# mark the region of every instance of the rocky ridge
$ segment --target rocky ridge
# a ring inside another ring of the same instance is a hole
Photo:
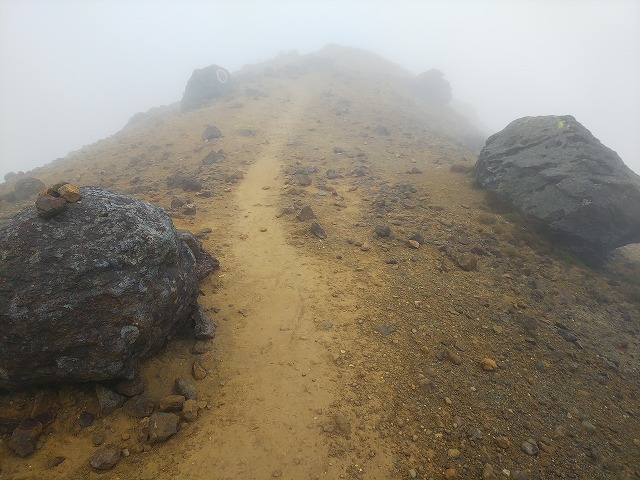
[[[335,51],[319,65],[316,58],[293,57],[245,70],[235,96],[178,118],[170,110],[69,157],[66,161],[30,173],[51,184],[62,176],[79,184],[93,183],[128,192],[166,208],[179,228],[189,229],[224,262],[220,273],[201,284],[200,304],[219,321],[215,349],[189,335],[178,336],[161,355],[143,366],[146,399],[119,406],[108,416],[101,415],[94,391],[75,386],[57,390],[53,401],[60,428],[40,438],[27,467],[3,445],[3,474],[36,478],[43,472],[74,478],[97,478],[88,460],[73,453],[114,443],[120,448],[114,472],[132,478],[242,477],[256,467],[276,478],[635,478],[639,461],[638,418],[638,264],[627,250],[617,252],[601,271],[592,270],[541,237],[513,214],[499,209],[468,173],[478,154],[465,146],[466,131],[444,112],[440,118],[401,86],[370,84],[365,73],[349,71]],[[126,412],[148,417],[167,395],[191,396],[192,389],[162,379],[194,377],[199,408],[195,424],[182,419],[167,443],[155,443]],[[36,399],[26,392],[2,403],[0,411],[30,412]],[[176,174],[198,179],[201,189],[189,191],[165,179]],[[200,138],[204,127],[214,123],[224,135],[208,142]],[[198,207],[193,215],[171,205],[177,196]],[[225,151],[216,163],[202,163],[212,149]],[[310,229],[316,222],[327,236],[319,239]],[[287,304],[297,309],[288,320]]]

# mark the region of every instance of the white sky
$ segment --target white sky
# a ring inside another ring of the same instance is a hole
[[[480,119],[493,131],[498,131],[511,121],[524,115],[572,114],[606,145],[615,150],[631,168],[640,173],[640,0],[489,0],[281,1],[217,0],[0,0],[0,181],[6,172],[32,169],[119,131],[135,112],[179,101],[192,70],[216,63],[234,72],[244,65],[268,60],[282,51],[314,52],[329,43],[362,48],[378,54],[416,74],[431,68],[440,68],[452,85],[455,98],[474,107]]]

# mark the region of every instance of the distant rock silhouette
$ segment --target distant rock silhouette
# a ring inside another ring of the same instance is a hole
[[[555,240],[575,251],[590,263],[598,263],[609,250],[628,244],[640,242],[640,177],[628,168],[614,151],[605,146],[572,116],[541,116],[520,118],[489,138],[479,156],[476,166],[477,178],[481,184],[547,229]]]
[[[14,185],[13,190],[2,196],[1,200],[12,202],[15,201],[21,201],[37,195],[39,191],[45,188],[45,184],[40,180],[34,177],[25,177],[17,180]],[[10,180],[15,175],[9,177]]]
[[[436,69],[431,69],[417,76],[413,81],[413,89],[415,94],[432,104],[437,105],[446,105],[452,100],[452,90],[448,81],[444,79],[444,73]]]
[[[181,102],[182,111],[192,110],[204,105],[217,98],[225,97],[231,93],[232,89],[232,79],[230,73],[225,69],[216,65],[211,65],[201,69],[195,69],[188,82]]]
[[[143,201],[94,187],[82,187],[80,202],[71,203],[53,219],[41,219],[33,206],[23,209],[0,233],[0,389],[19,389],[41,384],[93,381],[133,377],[140,360],[158,351],[177,330],[189,322],[197,306],[198,274],[192,245],[187,245],[163,210]]]

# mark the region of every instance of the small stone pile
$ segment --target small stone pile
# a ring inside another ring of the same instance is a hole
[[[35,204],[37,211],[39,217],[46,219],[51,218],[66,210],[68,203],[73,203],[81,200],[80,188],[74,184],[66,182],[59,182],[54,185],[41,190]]]

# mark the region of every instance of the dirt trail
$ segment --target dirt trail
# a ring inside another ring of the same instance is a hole
[[[327,437],[323,435],[319,415],[326,411],[339,393],[330,368],[331,357],[319,340],[317,324],[339,314],[319,267],[303,257],[287,242],[280,221],[276,218],[278,197],[283,183],[280,173],[280,156],[305,106],[304,100],[297,100],[285,118],[274,119],[275,131],[236,189],[237,210],[227,227],[233,232],[231,250],[225,270],[224,287],[215,300],[221,309],[219,317],[228,319],[220,322],[216,347],[220,361],[220,392],[213,392],[213,405],[220,398],[224,403],[214,410],[202,439],[195,439],[196,448],[180,470],[190,478],[267,478],[281,475],[285,478],[315,478],[329,473]]]

